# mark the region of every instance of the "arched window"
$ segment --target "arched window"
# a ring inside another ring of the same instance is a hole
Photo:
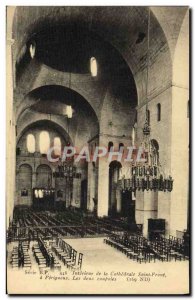
[[[151,163],[154,164],[158,165],[159,163],[159,146],[158,142],[154,139],[152,139],[150,143],[151,143]]]
[[[135,143],[135,127],[133,127],[132,130],[132,137],[131,135],[132,139],[132,144],[134,147]]]
[[[110,152],[110,150],[113,146],[113,142],[110,141],[108,144],[108,152]]]
[[[61,141],[59,137],[55,137],[54,140],[54,148],[55,146],[54,150],[54,154],[58,156],[62,155],[61,154]]]
[[[150,125],[150,110],[147,109],[147,115],[148,125]]]
[[[119,150],[120,152],[120,148],[124,147],[124,144],[123,143],[119,143]]]
[[[50,140],[49,133],[46,131],[42,131],[40,134],[39,138],[39,142],[40,152],[42,154],[47,154],[48,151],[50,146]]]
[[[160,121],[161,119],[161,105],[159,102],[157,105],[157,121]]]
[[[91,75],[92,77],[96,77],[97,75],[97,61],[95,57],[91,57],[90,62],[90,67]]]
[[[27,137],[27,149],[29,153],[34,153],[35,151],[35,138],[33,134],[28,134]]]
[[[32,59],[35,57],[36,47],[36,45],[34,41],[30,44],[29,49],[30,55]]]
[[[112,161],[109,166],[109,176],[111,180],[111,181],[116,183],[118,182],[120,170],[122,167],[121,163],[117,161]]]
[[[71,105],[67,105],[66,108],[66,113],[68,118],[72,118],[72,115],[73,113]]]

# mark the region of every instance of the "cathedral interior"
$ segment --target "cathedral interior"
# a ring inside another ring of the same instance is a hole
[[[189,11],[186,7],[55,7],[18,6],[7,10],[7,75],[10,79],[7,83],[7,190],[6,196],[7,206],[7,255],[9,267],[16,269],[36,267],[41,270],[66,268],[81,269],[87,260],[88,250],[93,241],[97,241],[97,253],[99,248],[106,249],[105,253],[117,253],[123,262],[145,263],[162,261],[165,265],[172,261],[180,263],[189,259],[189,227],[190,221],[189,194]],[[144,151],[141,155],[145,162],[130,162],[119,158],[129,146],[132,150],[132,155],[137,155],[139,146]],[[75,148],[74,154],[63,161],[60,157],[65,147]],[[97,147],[106,149],[108,156],[99,155],[98,160],[92,159]],[[52,160],[48,160],[48,150],[53,147]]]

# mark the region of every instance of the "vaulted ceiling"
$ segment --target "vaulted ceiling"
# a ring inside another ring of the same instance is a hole
[[[146,96],[146,74],[148,39],[148,7],[44,7],[21,7],[16,7],[13,25],[13,32],[12,36],[15,41],[13,48],[13,54],[16,67],[17,84],[16,89],[16,111],[19,107],[19,113],[28,107],[28,101],[32,105],[31,110],[46,114],[60,110],[62,103],[70,103],[74,99],[73,107],[75,111],[84,112],[84,119],[90,119],[90,111],[85,106],[81,107],[85,101],[92,107],[92,114],[96,115],[99,121],[103,118],[100,114],[103,106],[105,110],[105,98],[110,97],[109,103],[114,111],[117,103],[120,99],[120,105],[124,107],[124,111],[131,108],[135,107],[139,100],[143,101]],[[172,58],[180,29],[187,8],[183,7],[176,10],[175,14],[171,14],[168,8],[155,8],[150,8],[150,28],[149,53],[151,70],[160,64],[156,62],[159,58],[164,69],[161,73],[166,75],[164,80],[168,83],[172,77]],[[96,57],[98,64],[98,78],[92,78],[90,74],[89,61],[92,56]],[[154,69],[150,80],[154,92],[161,88],[162,84],[156,77],[158,69]],[[36,47],[35,58],[31,59],[29,49],[31,42],[35,42]],[[61,86],[61,88],[50,87],[53,85]],[[26,121],[30,112],[26,111]],[[24,107],[20,106],[22,101],[25,103]],[[60,105],[52,105],[54,101]],[[40,98],[40,103],[35,102]]]
[[[58,38],[63,38],[64,34],[71,37],[71,33],[80,29],[81,35],[76,37],[82,37],[84,31],[92,32],[92,36],[98,36],[109,42],[113,46],[120,52],[127,62],[134,74],[141,68],[147,48],[147,39],[143,39],[140,43],[137,42],[141,33],[147,35],[148,7],[140,7],[132,6],[130,7],[29,7],[20,7],[16,8],[15,19],[13,29],[13,38],[17,41],[16,52],[17,58],[21,55],[24,46],[29,39],[41,31],[43,32],[49,28],[62,25],[66,27],[67,31],[59,34]],[[155,56],[158,51],[164,47],[169,47],[177,37],[184,16],[187,8],[181,7],[175,11],[175,14],[166,7],[155,8],[155,7],[151,9],[151,31],[153,31],[151,43],[151,57]],[[171,22],[175,24],[174,31]]]

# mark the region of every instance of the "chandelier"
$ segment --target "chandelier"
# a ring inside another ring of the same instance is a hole
[[[128,167],[128,169],[125,175],[122,174],[122,168],[121,170],[118,182],[119,187],[123,192],[128,190],[135,192],[136,190],[147,191],[151,190],[152,191],[162,191],[167,192],[165,191],[171,192],[173,188],[173,180],[170,175],[166,176],[163,171],[159,159],[159,155],[157,147],[155,147],[153,140],[150,139],[150,128],[148,124],[147,117],[144,125],[143,132],[144,140],[143,144],[144,146],[142,158],[143,163],[139,161],[132,162]]]
[[[69,182],[73,181],[73,178],[81,178],[81,173],[76,171],[78,170],[77,169],[73,164],[71,160],[70,162],[66,161],[62,162],[60,158],[59,160],[59,164],[57,168],[57,171],[53,172],[53,177],[56,178],[65,178],[65,180]]]
[[[73,165],[73,160],[70,158],[66,158],[66,160],[64,162],[59,156],[59,163],[56,171],[53,172],[53,177],[56,178],[64,178],[68,183],[72,183],[74,178],[81,178],[81,173],[79,172],[77,172],[77,170],[76,166]],[[67,118],[67,131],[69,137],[69,123],[72,117],[72,106],[70,105],[66,105],[66,110],[65,115]],[[69,74],[69,89],[71,89],[71,71]],[[68,146],[70,145],[69,143]]]
[[[148,191],[150,190],[155,192],[158,191],[171,192],[173,188],[173,180],[171,176],[164,177],[160,170],[159,166],[153,165],[137,165],[135,166],[131,166],[130,169],[130,176],[120,178],[118,182],[119,187],[123,192],[128,191],[130,191],[135,192],[136,190],[141,191]]]
[[[129,191],[135,192],[136,190],[141,191],[158,191],[171,192],[173,188],[173,180],[170,175],[166,176],[163,171],[159,160],[158,147],[155,147],[153,140],[150,139],[150,133],[151,131],[149,123],[148,105],[147,107],[148,99],[148,82],[149,60],[149,46],[150,12],[149,8],[148,21],[148,36],[147,59],[147,69],[146,92],[147,99],[146,104],[146,115],[145,122],[143,128],[143,144],[142,142],[143,149],[142,162],[132,162],[128,167],[128,169],[125,175],[122,174],[123,169],[122,168],[119,177],[118,184],[119,188],[124,192]]]

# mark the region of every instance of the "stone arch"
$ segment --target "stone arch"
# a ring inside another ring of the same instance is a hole
[[[30,128],[40,124],[41,123],[48,126],[48,128],[52,126],[56,129],[56,131],[60,133],[64,139],[72,145],[73,145],[73,141],[66,131],[62,126],[62,125],[52,120],[52,121],[45,118],[46,119],[41,118],[33,122],[26,122],[22,128],[20,130],[17,136],[17,144],[19,143],[20,139],[26,131],[28,131]]]
[[[13,25],[13,36],[15,37],[19,31],[20,37],[16,52],[19,57],[24,50],[26,41],[37,31],[56,24],[58,25],[63,24],[67,26],[71,23],[73,24],[78,23],[79,28],[83,28],[91,31],[96,34],[109,43],[120,53],[133,73],[136,86],[138,93],[138,97],[139,103],[145,96],[145,88],[139,75],[140,71],[145,77],[145,72],[144,72],[146,60],[145,54],[146,50],[146,32],[143,41],[138,43],[138,36],[142,33],[146,31],[148,10],[148,7],[133,7],[108,7],[87,7],[83,12],[81,7],[51,7],[40,7],[39,10],[35,7],[30,9],[24,7],[16,9]],[[163,29],[167,26],[160,17],[161,14],[158,14],[153,7],[149,8],[151,11],[151,17],[152,25],[156,33],[152,40],[152,48],[154,45],[154,49],[152,57],[154,61],[160,52],[161,59],[167,62],[166,67],[172,62],[167,39],[167,30]],[[114,17],[113,29],[110,22],[105,22],[111,12]],[[24,16],[21,23],[17,25],[17,19],[20,15]],[[138,23],[139,23],[138,33],[136,28]],[[154,72],[158,72],[156,67]],[[166,70],[171,72],[171,68]],[[122,18],[124,22],[120,22]]]
[[[21,163],[19,166],[20,169],[23,168],[27,170],[27,169],[31,170],[32,173],[32,166],[29,164],[25,163]]]
[[[87,100],[79,94],[72,89],[66,88],[60,85],[55,84],[53,85],[41,86],[41,87],[32,91],[25,97],[23,102],[20,106],[20,113],[18,110],[17,135],[17,140],[19,140],[21,133],[28,126],[32,123],[37,122],[43,122],[47,121],[48,124],[52,122],[58,125],[63,128],[64,132],[63,134],[67,141],[69,139],[71,144],[77,144],[77,147],[82,147],[82,144],[86,142],[92,138],[99,133],[99,123],[97,115],[93,108]],[[62,114],[64,109],[65,105],[71,105],[73,109],[73,122],[70,118],[70,120]],[[83,135],[83,139],[79,139],[79,133],[86,132],[85,138]],[[48,100],[47,95],[49,95],[49,99]],[[56,98],[56,101],[52,100]],[[37,115],[36,112],[40,112]]]
[[[17,172],[16,180],[17,186],[16,184],[17,192],[17,204],[20,205],[25,205],[30,206],[32,201],[32,166],[29,164],[25,163],[21,163],[18,168],[19,172]]]
[[[181,27],[184,18],[187,10],[190,9],[186,6],[181,7],[183,6],[178,7],[176,6],[172,6],[171,9],[167,6],[157,7],[158,6],[154,6],[150,8],[155,17],[158,21],[165,35],[168,42],[171,56],[172,60],[174,58],[173,57],[177,40]],[[175,23],[176,27],[171,25]]]
[[[36,187],[39,188],[51,188],[52,186],[52,171],[49,165],[47,164],[40,164],[36,169]]]
[[[22,162],[18,162],[17,165],[16,172],[19,173],[20,168],[24,165],[26,165],[30,167],[32,171],[32,173],[34,169],[33,164],[29,163],[31,162],[26,163]]]
[[[173,62],[173,85],[175,85],[184,88],[189,89],[189,61],[190,57],[189,52],[189,11],[187,11],[183,20],[183,21],[178,37],[174,53]]]
[[[33,107],[37,105],[36,104],[40,103],[41,99],[38,96],[39,91],[43,90],[44,89],[48,89],[52,91],[52,89],[54,89],[62,94],[64,91],[64,94],[71,98],[71,94],[72,96],[72,100],[73,98],[75,99],[76,97],[76,103],[73,102],[73,105],[77,105],[80,99],[80,103],[81,101],[83,105],[85,105],[87,109],[91,110],[94,115],[94,116],[98,121],[98,115],[96,111],[93,107],[89,100],[84,97],[81,93],[75,89],[66,86],[66,84],[62,85],[62,80],[59,81],[55,79],[55,82],[47,82],[47,84],[43,86],[41,82],[38,83],[24,96],[22,101],[19,106],[16,113],[16,121],[19,121],[21,117],[25,112],[28,109],[33,109]]]

